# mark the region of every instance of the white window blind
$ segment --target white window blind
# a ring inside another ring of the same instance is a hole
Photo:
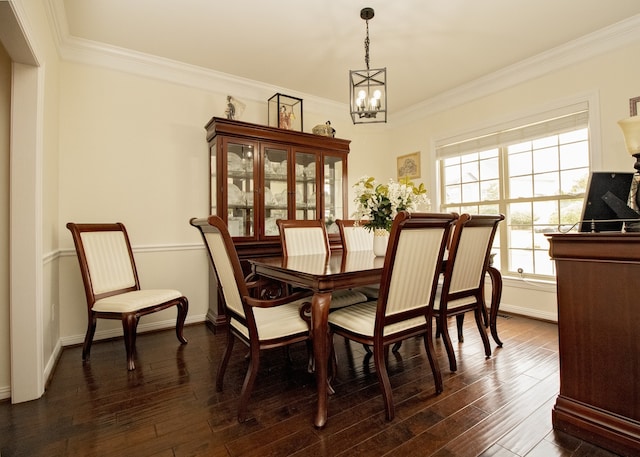
[[[582,102],[577,104],[546,112],[531,118],[525,119],[505,125],[491,128],[489,132],[481,132],[466,138],[450,138],[436,142],[436,159],[442,159],[472,152],[476,152],[503,146],[583,128],[588,126],[589,114],[587,102]]]

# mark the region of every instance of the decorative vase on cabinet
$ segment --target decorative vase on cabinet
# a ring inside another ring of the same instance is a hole
[[[249,274],[246,258],[281,255],[279,234],[275,221],[279,219],[319,219],[329,223],[338,218],[346,218],[348,199],[347,172],[347,159],[350,141],[215,117],[205,125],[210,159],[210,214],[218,215],[227,223],[241,262]],[[216,326],[226,324],[218,294],[209,301],[218,300],[216,305],[210,306],[208,317]],[[339,233],[330,233],[329,237],[332,248],[340,245]]]

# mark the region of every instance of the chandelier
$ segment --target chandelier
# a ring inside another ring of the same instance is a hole
[[[369,47],[370,43],[368,21],[374,17],[374,10],[368,7],[361,9],[360,16],[366,23],[366,37],[364,42],[365,52],[365,58],[366,70],[350,70],[350,106],[351,116],[354,124],[363,123],[379,123],[387,121],[386,73],[386,68],[374,69],[370,69],[369,64]]]

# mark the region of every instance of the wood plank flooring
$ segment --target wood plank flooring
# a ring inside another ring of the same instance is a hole
[[[551,428],[551,410],[559,389],[557,325],[520,317],[501,315],[497,324],[504,348],[493,347],[492,358],[485,360],[479,335],[471,318],[465,322],[465,342],[457,344],[458,372],[450,373],[442,341],[435,343],[444,379],[445,392],[437,396],[421,339],[405,341],[398,354],[389,357],[389,369],[396,408],[396,419],[387,423],[372,360],[366,359],[364,349],[337,336],[335,342],[339,363],[334,395],[330,398],[328,425],[320,431],[311,425],[315,406],[315,380],[306,370],[307,357],[304,343],[291,348],[289,364],[283,350],[265,352],[249,408],[250,420],[240,425],[236,420],[237,401],[247,364],[245,347],[236,343],[222,393],[215,390],[215,375],[225,342],[224,330],[215,333],[203,324],[185,327],[188,345],[180,346],[172,330],[138,335],[136,371],[127,373],[123,339],[94,343],[91,364],[81,365],[81,347],[65,348],[44,396],[40,400],[14,405],[0,401],[0,453],[1,457],[26,456],[235,456],[386,456],[581,457],[609,457],[615,455]],[[455,338],[455,322],[450,325]]]

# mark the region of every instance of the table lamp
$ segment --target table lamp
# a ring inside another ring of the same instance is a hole
[[[636,158],[634,166],[637,172],[640,172],[640,116],[637,116],[637,105],[640,101],[640,97],[630,99],[630,117],[619,121],[618,123],[623,133],[627,150],[630,155]]]
[[[640,116],[637,115],[637,106],[640,101],[640,97],[630,98],[630,117],[617,122],[623,133],[627,150],[630,155],[635,158],[634,168],[636,171],[632,182],[627,205],[636,211],[639,211],[638,188],[640,181]],[[627,231],[640,231],[640,223],[626,223]]]

